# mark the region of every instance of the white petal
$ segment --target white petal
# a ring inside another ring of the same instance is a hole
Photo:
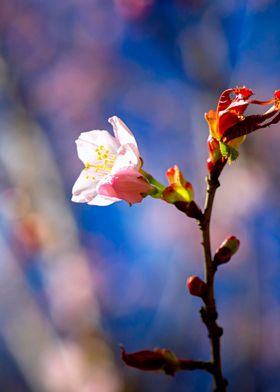
[[[72,194],[73,192],[72,199],[73,202],[82,203],[87,203],[90,205],[106,206],[120,200],[120,199],[113,197],[99,195],[97,188],[100,182],[100,178],[105,179],[103,176],[95,172],[95,169],[90,168],[86,170],[83,170],[75,183],[73,187]]]
[[[99,180],[96,176],[95,170],[90,168],[87,170],[83,170],[78,178],[75,183],[72,190],[72,201],[82,203],[86,203],[92,200],[96,195],[97,194],[96,189],[98,182],[99,184]]]
[[[116,154],[119,147],[118,141],[107,131],[97,130],[86,132],[81,133],[78,139],[76,140],[78,157],[84,164],[89,163],[96,163],[97,156],[96,149],[101,147],[99,146],[103,146],[105,150],[109,150],[110,153]]]
[[[114,164],[111,173],[112,175],[120,170],[127,168],[133,168],[139,170],[141,166],[142,162],[138,154],[138,150],[136,149],[134,145],[129,144],[123,146],[118,150],[117,157]]]
[[[120,145],[131,144],[135,146],[138,152],[138,149],[136,141],[134,137],[134,136],[130,130],[124,123],[121,119],[116,116],[114,116],[110,118],[109,117],[108,121],[113,127],[114,133],[117,140],[119,141]]]
[[[96,195],[90,202],[88,202],[89,205],[106,206],[110,205],[118,201],[120,201],[120,199],[114,198],[109,197],[100,195]]]

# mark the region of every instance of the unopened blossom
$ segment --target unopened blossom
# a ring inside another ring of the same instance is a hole
[[[173,352],[168,349],[157,348],[153,350],[144,350],[132,353],[128,353],[121,347],[121,355],[123,360],[127,366],[133,367],[140,370],[149,371],[162,371],[169,375],[174,376],[176,372],[183,370],[191,371],[199,369],[201,370],[205,370],[211,373],[213,372],[213,366],[211,362],[199,361],[183,358],[178,358]]]
[[[167,170],[166,174],[169,184],[162,193],[162,196],[164,200],[170,203],[175,203],[179,201],[187,202],[191,202],[193,199],[193,189],[192,184],[185,179],[182,173],[177,165],[175,165]]]
[[[140,172],[142,162],[136,141],[132,133],[129,129],[118,117],[114,116],[107,120],[113,125],[114,137],[107,130],[95,130],[87,132],[83,132],[76,141],[78,156],[85,166],[73,187],[73,192],[72,201],[82,203],[87,203],[91,205],[107,206],[117,201],[124,200],[131,204],[141,202],[143,198],[148,194],[152,187],[146,179]]]
[[[121,347],[123,361],[129,366],[142,370],[149,371],[158,371],[162,370],[169,375],[174,375],[176,371],[180,371],[180,360],[176,357],[174,353],[167,349],[160,349],[160,348],[152,350],[144,350],[132,353],[128,353]]]
[[[207,166],[208,170],[212,177],[214,177],[218,178],[225,164],[225,161],[222,156],[220,149],[220,145],[218,140],[216,139],[210,134],[207,141],[208,149],[209,153],[209,157],[207,160]]]
[[[214,256],[214,261],[216,265],[227,263],[231,258],[238,250],[240,245],[240,241],[234,236],[228,236],[222,243],[216,251],[215,255]]]
[[[187,286],[189,291],[191,295],[200,297],[204,297],[207,291],[207,287],[206,283],[197,276],[189,276],[187,280]]]

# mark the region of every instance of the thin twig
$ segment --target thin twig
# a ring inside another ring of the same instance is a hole
[[[209,361],[210,362],[194,360],[181,359],[180,362],[180,370],[202,370],[206,371],[211,374],[213,374],[214,369],[213,368],[213,363]]]
[[[216,190],[219,186],[219,182],[216,180],[214,181],[207,177],[207,191],[203,216],[199,222],[199,224],[202,234],[202,244],[204,251],[204,267],[205,279],[207,286],[207,292],[203,299],[205,305],[201,310],[201,317],[208,330],[208,334],[211,344],[211,358],[213,365],[213,375],[215,387],[214,392],[226,392],[227,381],[223,377],[221,362],[220,343],[220,339],[223,333],[222,328],[218,326],[216,321],[218,316],[216,306],[214,291],[214,278],[216,270],[216,267],[212,260],[210,236],[210,224],[213,204]]]

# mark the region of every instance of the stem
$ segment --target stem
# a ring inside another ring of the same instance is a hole
[[[155,186],[158,190],[162,192],[165,188],[165,186],[158,181],[149,173],[145,171],[141,168],[139,171],[148,181],[151,184]]]
[[[211,374],[213,374],[213,364],[212,362],[208,362],[195,360],[181,359],[179,362],[180,370],[202,370],[206,371]]]
[[[203,299],[205,306],[201,308],[201,317],[207,328],[211,346],[211,358],[213,365],[213,375],[215,388],[214,392],[226,392],[227,381],[225,380],[223,376],[221,364],[220,341],[223,331],[221,327],[219,327],[216,321],[218,316],[216,306],[214,291],[214,280],[216,269],[216,267],[212,259],[211,251],[210,232],[210,224],[213,204],[216,191],[220,184],[217,180],[214,181],[207,176],[207,191],[205,203],[205,207],[203,215],[199,222],[199,224],[202,234],[202,244],[204,251],[204,273],[207,286],[207,292]]]

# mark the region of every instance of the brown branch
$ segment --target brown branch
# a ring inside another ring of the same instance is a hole
[[[212,259],[210,237],[210,223],[214,199],[216,190],[219,186],[218,180],[213,180],[207,177],[207,192],[203,216],[199,223],[202,234],[202,244],[204,251],[204,267],[205,281],[207,286],[207,290],[206,294],[203,298],[205,304],[201,310],[201,316],[203,321],[207,328],[211,346],[211,358],[213,366],[213,375],[215,387],[214,391],[219,392],[226,392],[227,381],[224,379],[222,371],[220,347],[220,339],[223,333],[222,328],[218,326],[216,321],[218,316],[216,306],[214,291],[214,280],[216,269],[216,267]]]
[[[208,372],[212,374],[214,370],[212,362],[193,360],[184,359],[180,359],[180,370],[203,370]]]

